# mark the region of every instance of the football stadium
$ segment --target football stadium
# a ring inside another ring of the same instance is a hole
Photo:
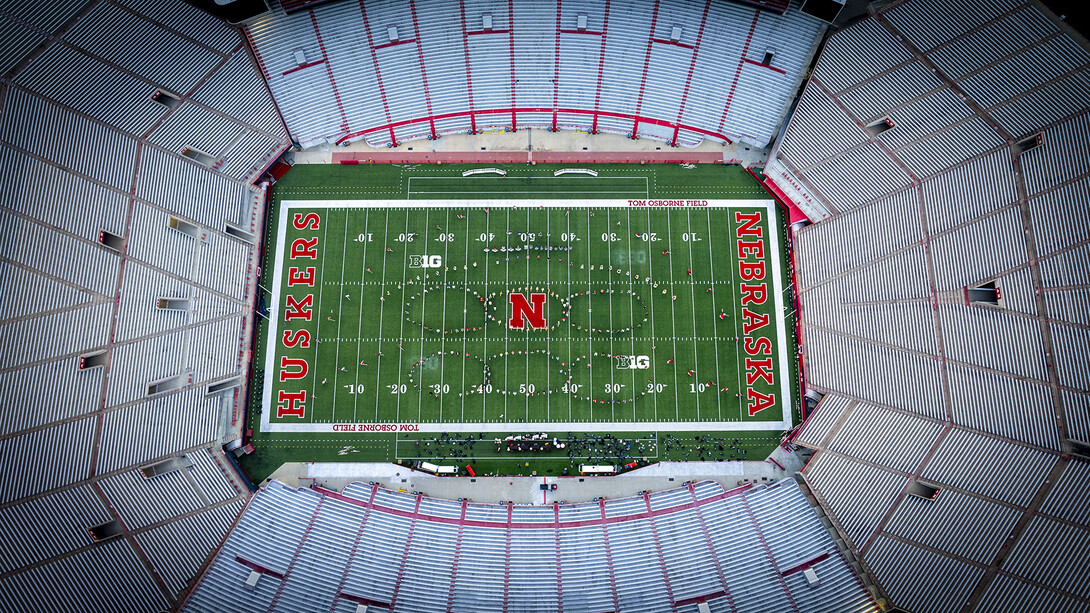
[[[1053,1],[803,0],[8,0],[0,2],[0,339],[0,388],[8,398],[0,425],[1,611],[674,612],[1090,612],[1090,156],[1090,49],[1084,22]]]

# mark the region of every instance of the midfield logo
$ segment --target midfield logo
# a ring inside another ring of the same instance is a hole
[[[529,322],[532,329],[542,329],[547,327],[545,319],[544,305],[546,301],[546,293],[533,293],[529,296],[533,306],[528,303],[525,296],[521,293],[512,293],[508,295],[511,308],[511,316],[509,322],[509,328],[520,329],[525,329],[524,316]]]

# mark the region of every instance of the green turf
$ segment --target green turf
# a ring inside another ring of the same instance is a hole
[[[740,360],[737,276],[732,209],[594,208],[593,201],[573,203],[571,209],[518,206],[431,208],[381,207],[292,209],[292,213],[318,212],[322,219],[321,229],[275,234],[281,201],[296,200],[594,198],[767,199],[762,189],[737,166],[594,165],[600,177],[553,177],[554,166],[503,165],[509,176],[462,178],[459,166],[306,166],[296,166],[274,187],[262,287],[273,285],[274,258],[293,238],[319,236],[314,320],[305,326],[316,339],[310,346],[275,354],[307,359],[309,365],[307,415],[272,420],[283,423],[494,423],[496,433],[460,452],[485,472],[562,471],[580,458],[540,456],[512,459],[493,453],[491,439],[533,422],[583,422],[580,429],[592,433],[596,422],[723,421],[780,418],[780,406],[751,417],[746,413]],[[407,448],[407,441],[431,440],[436,434],[257,433],[252,437],[257,451],[242,462],[258,481],[284,461],[443,459],[433,446]],[[505,324],[508,303],[500,293],[529,286],[550,292],[547,331],[510,330]],[[264,319],[259,326],[249,422],[259,424],[268,329]],[[704,434],[733,440],[759,456],[780,441],[780,431]],[[694,433],[676,432],[691,444],[657,445],[650,459],[698,459]],[[618,370],[610,354],[651,356],[649,370]],[[442,269],[409,268],[408,255],[442,255]],[[760,308],[790,335],[794,322],[777,317],[770,301]],[[765,235],[783,239],[782,219],[767,219]],[[484,248],[529,246],[558,249],[486,253]],[[643,425],[630,436],[639,438],[668,436]],[[716,450],[706,459],[734,459],[738,452]]]

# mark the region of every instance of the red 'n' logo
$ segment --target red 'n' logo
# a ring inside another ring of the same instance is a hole
[[[545,314],[543,306],[546,300],[546,293],[532,293],[530,297],[532,308],[522,293],[511,293],[508,298],[512,308],[509,323],[510,328],[524,329],[524,315],[533,329],[546,328]]]

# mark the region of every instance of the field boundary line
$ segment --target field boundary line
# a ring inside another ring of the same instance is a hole
[[[552,432],[559,433],[569,431],[598,432],[658,432],[665,431],[694,432],[720,432],[747,431],[762,432],[783,431],[791,428],[791,422],[773,421],[739,421],[717,422],[685,421],[657,422],[605,422],[585,421],[563,422],[510,422],[485,422],[446,423],[442,422],[385,422],[381,424],[397,428],[402,425],[411,426],[406,432],[426,433],[457,432],[484,432],[503,433]],[[343,432],[333,430],[336,424],[324,423],[298,424],[272,423],[269,432],[289,432],[293,433],[308,432],[326,433]],[[357,429],[354,434],[368,434],[370,431]],[[396,429],[388,431],[397,434]]]

